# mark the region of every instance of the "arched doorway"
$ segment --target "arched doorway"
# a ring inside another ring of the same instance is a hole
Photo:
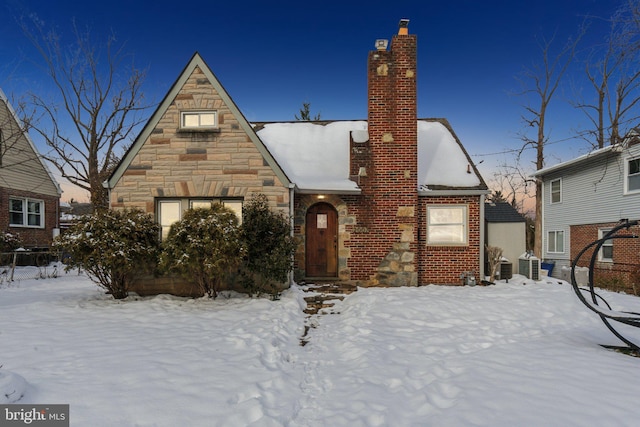
[[[307,210],[306,217],[306,226],[305,233],[306,237],[305,258],[305,268],[307,277],[337,277],[338,271],[338,229],[337,212],[332,205],[325,203],[319,203],[312,206]]]

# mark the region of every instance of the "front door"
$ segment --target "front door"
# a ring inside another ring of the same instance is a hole
[[[306,215],[306,277],[337,277],[337,254],[338,239],[337,228],[337,212],[330,204],[324,203],[319,203],[309,208]]]

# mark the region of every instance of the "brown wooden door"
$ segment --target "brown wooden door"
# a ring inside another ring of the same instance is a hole
[[[332,206],[326,203],[319,203],[309,208],[306,215],[306,277],[337,277],[337,236],[337,212]]]

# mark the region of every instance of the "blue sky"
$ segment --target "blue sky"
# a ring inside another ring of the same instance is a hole
[[[540,60],[539,40],[554,35],[560,43],[575,33],[586,16],[608,18],[619,4],[618,0],[542,0],[527,3],[513,0],[485,1],[369,1],[365,2],[333,1],[214,1],[193,0],[186,2],[159,0],[152,2],[114,0],[107,2],[3,0],[0,4],[0,15],[5,17],[0,33],[0,85],[7,95],[19,97],[30,89],[46,96],[51,90],[46,79],[32,62],[36,57],[30,42],[24,38],[14,19],[21,14],[33,13],[66,35],[72,19],[90,27],[95,40],[102,41],[110,30],[127,45],[126,50],[135,56],[136,66],[149,69],[143,92],[149,100],[159,102],[195,51],[200,53],[249,121],[276,121],[293,120],[303,102],[310,102],[312,114],[320,113],[323,119],[366,119],[366,59],[377,38],[392,38],[400,18],[410,18],[409,32],[418,35],[418,117],[443,117],[448,119],[466,148],[477,162],[486,160],[480,169],[489,181],[492,165],[506,160],[504,155],[485,155],[519,147],[524,98],[512,95],[521,88],[516,79],[523,69]],[[584,115],[566,104],[573,92],[568,88],[557,94],[550,112],[551,141],[565,140],[572,130],[584,125]],[[588,147],[581,140],[570,140],[548,146],[548,163],[552,164],[584,153]],[[601,42],[608,28],[597,19],[585,42]]]

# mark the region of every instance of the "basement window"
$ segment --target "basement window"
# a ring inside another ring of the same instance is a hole
[[[452,205],[447,206],[427,206],[427,245],[446,245],[455,246],[468,244],[468,210],[466,205]]]
[[[180,128],[186,130],[209,130],[218,128],[217,111],[208,111],[185,111],[181,112]]]
[[[601,247],[598,254],[598,261],[605,262],[613,262],[613,239],[607,239]],[[611,229],[598,229],[598,238],[600,239],[604,237]]]

